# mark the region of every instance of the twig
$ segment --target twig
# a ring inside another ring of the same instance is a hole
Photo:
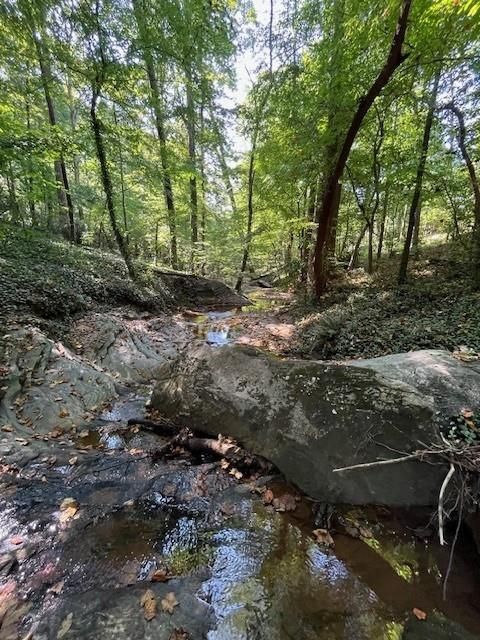
[[[446,601],[447,589],[447,585],[449,577],[451,572],[453,561],[454,553],[456,546],[462,521],[464,502],[465,483],[463,480],[460,495],[460,506],[455,534],[452,542],[452,546],[450,551],[449,560],[443,584],[443,588],[442,592],[443,596],[443,600]]]
[[[443,507],[444,497],[445,492],[452,477],[455,472],[455,467],[453,463],[450,463],[450,468],[443,482],[440,490],[438,508],[439,532],[440,545],[443,546],[445,545],[444,532],[444,511]]]
[[[366,463],[359,464],[340,468],[333,469],[333,472],[336,473],[353,470],[375,467],[377,466],[394,464],[403,462],[409,460],[421,458],[425,452],[415,452],[415,453],[404,456],[397,458]]]

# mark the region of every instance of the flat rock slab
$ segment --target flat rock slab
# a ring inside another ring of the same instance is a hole
[[[180,420],[206,433],[229,435],[239,440],[246,448],[271,460],[287,478],[312,497],[330,502],[360,504],[384,504],[394,506],[435,505],[445,472],[443,465],[430,465],[416,461],[339,473],[332,472],[335,468],[391,458],[423,448],[422,444],[438,440],[438,423],[466,407],[474,408],[480,404],[480,374],[477,368],[461,363],[445,352],[423,352],[355,362],[339,363],[279,359],[249,347],[235,345],[219,348],[201,347],[163,370],[151,398],[151,404],[167,417]]]

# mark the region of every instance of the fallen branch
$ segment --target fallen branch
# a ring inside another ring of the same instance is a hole
[[[417,459],[421,459],[425,452],[415,452],[415,453],[396,458],[391,459],[359,464],[340,468],[333,469],[333,473],[338,473],[346,471],[369,468],[386,465],[389,465],[403,462],[408,460]]]
[[[450,468],[443,482],[440,490],[438,508],[439,534],[440,544],[442,547],[445,543],[444,536],[444,510],[443,506],[444,502],[444,496],[449,483],[452,477],[455,472],[455,466],[450,462]]]
[[[169,442],[152,454],[154,459],[159,459],[175,446],[180,446],[193,453],[211,453],[227,460],[233,465],[248,468],[255,468],[265,472],[271,470],[272,466],[266,459],[248,452],[231,440],[219,437],[215,439],[211,438],[200,437],[188,428],[180,429],[170,422],[165,420],[159,422],[143,419],[130,419],[127,424],[141,427],[162,435],[174,436]]]

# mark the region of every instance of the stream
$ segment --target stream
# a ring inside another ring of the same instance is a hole
[[[236,477],[214,457],[189,455],[181,450],[154,462],[149,454],[167,441],[152,433],[127,425],[127,419],[143,415],[148,388],[128,388],[120,399],[73,435],[58,442],[54,455],[36,460],[15,475],[2,480],[0,522],[0,611],[3,616],[0,640],[28,637],[37,640],[69,639],[244,640],[400,640],[480,637],[480,601],[478,556],[471,539],[462,531],[453,559],[445,601],[442,596],[443,580],[449,560],[450,547],[440,547],[426,511],[340,507],[336,509],[359,535],[350,535],[333,530],[334,548],[319,545],[312,533],[319,525],[316,504],[286,485],[280,477]],[[196,339],[217,347],[242,337],[236,311],[216,311],[183,317]],[[277,497],[296,496],[296,509],[282,513],[263,499],[266,486]],[[158,606],[154,618],[146,620],[140,601],[147,589],[152,589]],[[160,604],[168,593],[173,593],[177,603],[170,614]],[[155,570],[167,569],[167,582],[151,581]],[[61,506],[66,497],[76,505],[67,516]],[[427,620],[418,620],[418,612],[426,614]]]

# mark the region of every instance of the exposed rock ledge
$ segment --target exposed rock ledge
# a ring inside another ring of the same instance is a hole
[[[333,468],[399,456],[398,452],[410,452],[435,439],[439,422],[466,407],[474,408],[480,405],[480,368],[478,364],[464,364],[443,351],[423,351],[345,363],[315,362],[279,359],[249,347],[240,346],[213,348],[201,347],[164,369],[152,395],[151,404],[164,414],[212,434],[228,434],[240,440],[245,447],[268,458],[293,482],[312,497],[333,502],[364,504],[372,503],[403,506],[436,504],[440,485],[445,473],[444,468],[415,461],[343,473],[333,473]]]

